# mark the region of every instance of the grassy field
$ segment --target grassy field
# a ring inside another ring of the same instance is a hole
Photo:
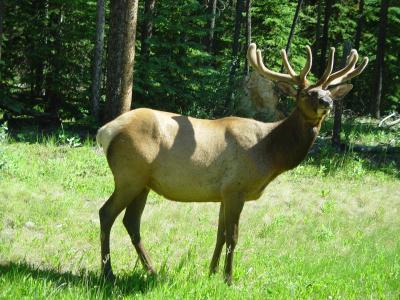
[[[218,212],[218,204],[178,203],[167,201],[155,194],[151,194],[142,219],[142,236],[159,273],[157,277],[147,277],[143,271],[119,216],[113,228],[111,243],[113,264],[117,279],[114,285],[100,280],[99,227],[98,210],[113,190],[112,178],[104,156],[91,139],[87,140],[61,132],[49,138],[38,137],[37,133],[9,138],[4,132],[0,132],[0,299],[34,298],[39,299],[100,299],[117,298],[188,299],[400,299],[400,156],[379,153],[373,156],[354,153],[336,154],[320,140],[320,147],[298,168],[279,177],[269,186],[261,199],[246,204],[242,215],[239,241],[234,262],[234,284],[230,288],[223,283],[221,272],[209,278],[208,270],[216,235]],[[345,126],[344,138],[347,142],[374,145],[385,143],[396,146],[400,144],[399,131],[379,129],[368,123],[358,122]]]

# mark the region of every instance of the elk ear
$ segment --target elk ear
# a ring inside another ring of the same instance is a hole
[[[292,87],[294,86],[286,82],[277,82],[276,84],[280,91],[286,95],[291,96],[295,98],[296,98],[297,94],[297,92],[296,88]]]
[[[329,91],[333,100],[338,99],[340,99],[344,97],[350,92],[353,87],[353,85],[351,84],[343,84],[329,89]]]

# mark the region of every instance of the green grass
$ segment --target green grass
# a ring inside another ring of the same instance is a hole
[[[119,216],[113,228],[111,244],[114,270],[118,278],[114,285],[100,280],[99,230],[98,209],[112,192],[113,182],[103,154],[90,139],[84,140],[62,133],[51,137],[27,138],[23,135],[12,139],[0,134],[0,239],[0,299],[36,298],[41,299],[106,299],[110,298],[193,299],[338,299],[400,299],[400,188],[399,157],[383,153],[371,156],[350,152],[339,155],[323,144],[321,150],[311,156],[298,168],[279,177],[269,186],[261,199],[246,204],[241,219],[240,235],[234,263],[234,284],[230,288],[223,283],[221,272],[208,278],[208,267],[215,242],[218,213],[218,204],[174,203],[151,192],[142,220],[142,236],[159,273],[157,277],[147,277],[143,271]],[[350,126],[346,123],[344,137],[350,143],[378,144],[394,140],[398,146],[399,131],[378,129],[370,124],[356,123]]]

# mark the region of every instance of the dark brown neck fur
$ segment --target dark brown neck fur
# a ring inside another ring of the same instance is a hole
[[[306,156],[310,148],[314,142],[319,132],[323,118],[313,119],[306,119],[305,115],[301,112],[299,108],[296,108],[289,117],[279,123],[271,132],[268,136],[267,149],[267,153],[272,153],[270,162],[273,164],[273,169],[275,169],[277,174],[293,168],[300,164]]]

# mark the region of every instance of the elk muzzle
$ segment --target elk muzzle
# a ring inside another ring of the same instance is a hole
[[[320,98],[319,99],[319,105],[321,108],[329,110],[333,108],[333,103],[332,99],[328,96],[324,96]]]

